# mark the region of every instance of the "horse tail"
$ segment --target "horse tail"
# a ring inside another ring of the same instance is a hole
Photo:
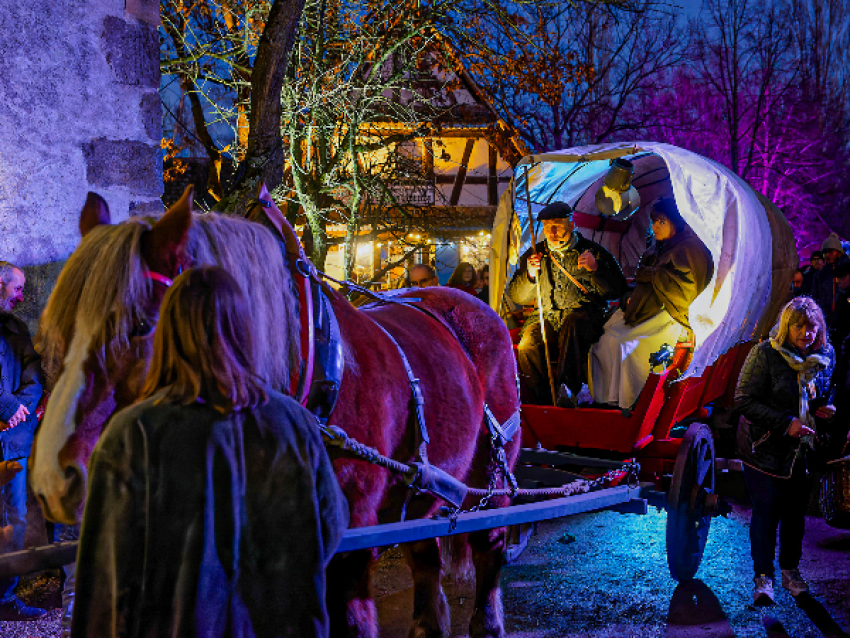
[[[451,577],[452,582],[464,582],[472,580],[474,576],[474,567],[471,548],[467,534],[458,534],[438,538],[443,562],[443,573]]]

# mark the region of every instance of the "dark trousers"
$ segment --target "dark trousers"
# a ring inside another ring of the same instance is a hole
[[[11,527],[11,534],[7,536],[7,541],[0,549],[0,553],[7,553],[23,549],[25,541],[27,510],[27,496],[26,492],[27,478],[27,459],[21,459],[17,461],[24,467],[9,483],[0,488],[0,523],[4,527]],[[0,579],[0,597],[5,597],[13,595],[18,581],[18,576],[6,579]]]
[[[588,372],[588,354],[593,344],[598,341],[604,330],[604,321],[601,313],[584,310],[579,310],[568,314],[557,334],[552,325],[546,322],[546,331],[556,390],[561,383],[565,384],[573,394],[577,394],[587,380]],[[524,326],[518,346],[518,368],[523,381],[523,402],[538,404],[553,404],[549,383],[543,338],[541,332],[541,323],[532,317]]]
[[[766,575],[774,578],[774,561],[776,552],[777,528],[779,532],[779,566],[781,570],[797,570],[802,554],[802,544],[805,528],[805,513],[812,485],[812,479],[806,472],[802,461],[798,460],[791,477],[786,479],[774,477],[744,464],[744,478],[753,503],[750,530],[751,553],[755,575]]]
[[[541,322],[529,320],[523,327],[518,348],[517,357],[518,369],[521,380],[521,401],[524,403],[553,405],[553,401],[551,396],[544,343],[541,332]],[[557,361],[558,352],[556,335],[553,328],[547,321],[546,330],[550,357],[554,368]]]

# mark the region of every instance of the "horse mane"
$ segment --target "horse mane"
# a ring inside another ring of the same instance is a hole
[[[138,307],[146,297],[149,283],[143,276],[144,269],[140,251],[140,237],[151,226],[143,219],[132,219],[121,224],[96,226],[84,237],[63,268],[40,319],[37,333],[34,341],[36,349],[41,355],[47,390],[51,390],[62,369],[63,362],[77,328],[92,335],[93,343],[100,349],[107,345],[116,348],[127,344],[136,318],[132,310]]]
[[[41,355],[47,388],[51,390],[62,368],[64,358],[77,331],[91,336],[93,349],[101,355],[126,347],[137,320],[138,310],[150,291],[141,252],[141,236],[155,223],[153,218],[136,217],[116,225],[98,225],[86,235],[63,268],[41,317],[35,340],[35,348]],[[239,217],[211,213],[194,215],[187,242],[187,253],[194,265],[220,265],[230,272],[238,282],[252,310],[253,329],[259,356],[257,373],[276,390],[287,390],[290,371],[299,359],[297,302],[279,244],[271,232],[259,225]]]
[[[236,216],[208,213],[195,215],[189,236],[187,251],[194,265],[220,265],[233,275],[246,297],[254,323],[253,328],[258,357],[256,373],[269,382],[276,391],[288,392],[290,371],[300,362],[298,304],[290,274],[284,259],[280,242],[270,231],[260,224]]]

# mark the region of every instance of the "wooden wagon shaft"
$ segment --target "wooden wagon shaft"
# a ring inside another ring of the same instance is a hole
[[[459,515],[453,528],[450,519],[419,519],[396,523],[350,529],[345,532],[338,553],[375,547],[388,546],[442,536],[446,536],[523,523],[537,522],[597,510],[614,508],[628,513],[646,513],[646,501],[640,498],[640,489],[627,486],[619,486],[593,492],[534,503],[480,511]],[[78,543],[74,541],[53,544],[0,555],[0,579],[58,567],[74,562]]]
[[[454,529],[449,519],[422,519],[347,530],[337,552],[343,552],[415,541],[436,537],[466,533],[516,524],[542,521],[617,506],[639,498],[640,489],[627,486],[619,486],[588,493],[522,505],[516,505],[490,510],[482,510],[458,516]]]
[[[78,541],[70,541],[32,548],[0,555],[0,578],[9,578],[46,569],[55,569],[74,562],[76,558]]]

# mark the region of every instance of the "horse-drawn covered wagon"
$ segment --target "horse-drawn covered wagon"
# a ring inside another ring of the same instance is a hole
[[[233,275],[253,308],[251,330],[262,349],[257,373],[274,390],[292,395],[316,416],[349,508],[351,524],[329,569],[328,609],[336,634],[377,635],[375,610],[367,579],[379,547],[401,543],[415,582],[414,631],[444,636],[449,614],[440,583],[442,563],[437,537],[465,534],[457,549],[470,556],[478,577],[470,636],[503,635],[498,573],[510,550],[505,527],[605,508],[643,512],[652,491],[638,487],[637,462],[645,480],[672,476],[668,492],[670,564],[676,578],[691,578],[699,563],[712,509],[717,510],[714,488],[715,457],[710,429],[694,423],[683,436],[681,424],[729,400],[748,344],[765,332],[779,308],[796,262],[790,230],[779,212],[728,171],[696,155],[661,144],[640,144],[589,148],[523,159],[496,219],[491,260],[492,306],[498,309],[509,269],[509,231],[514,230],[517,249],[528,243],[534,211],[555,198],[567,201],[581,213],[579,227],[605,244],[630,273],[645,245],[647,206],[659,194],[671,194],[714,258],[714,278],[690,309],[695,343],[692,361],[678,373],[669,368],[652,373],[633,410],[621,411],[520,406],[511,337],[498,314],[467,293],[440,288],[371,293],[374,303],[355,309],[310,263],[286,220],[262,187],[247,218],[192,212],[191,191],[161,218],[134,218],[113,226],[104,200],[91,194],[80,218],[82,241],[65,266],[42,317],[37,340],[51,393],[31,463],[33,488],[48,518],[74,524],[84,511],[89,456],[110,416],[137,399],[151,354],[160,300],[181,269],[217,263]],[[626,158],[636,166],[634,184],[644,204],[627,220],[601,217],[594,196],[612,158]],[[73,545],[0,561],[0,573],[22,572],[46,555],[56,564],[67,560]],[[512,472],[520,455],[520,427],[525,447],[520,469],[535,486],[518,486]],[[591,480],[562,469],[595,468]],[[510,505],[517,495],[533,502]],[[539,486],[554,475],[556,487]]]
[[[513,180],[498,208],[491,243],[491,306],[507,317],[511,309],[505,286],[517,269],[517,257],[533,244],[537,212],[552,202],[564,201],[574,209],[573,222],[580,234],[601,244],[618,259],[626,277],[633,276],[647,244],[651,205],[661,197],[673,197],[683,218],[710,251],[714,264],[714,277],[689,307],[691,333],[653,355],[653,368],[634,405],[621,410],[589,405],[568,409],[545,405],[522,405],[522,452],[517,475],[538,482],[558,482],[559,471],[599,466],[601,461],[632,458],[640,462],[641,478],[666,492],[668,557],[671,574],[678,579],[692,579],[701,560],[711,516],[721,511],[715,489],[716,462],[712,429],[704,423],[713,409],[731,408],[739,372],[750,347],[770,330],[785,301],[798,260],[792,232],[781,211],[723,166],[691,152],[665,144],[637,142],[600,145],[525,157],[516,167]],[[614,206],[605,180],[614,161],[634,171]],[[561,481],[573,476],[564,471]]]

